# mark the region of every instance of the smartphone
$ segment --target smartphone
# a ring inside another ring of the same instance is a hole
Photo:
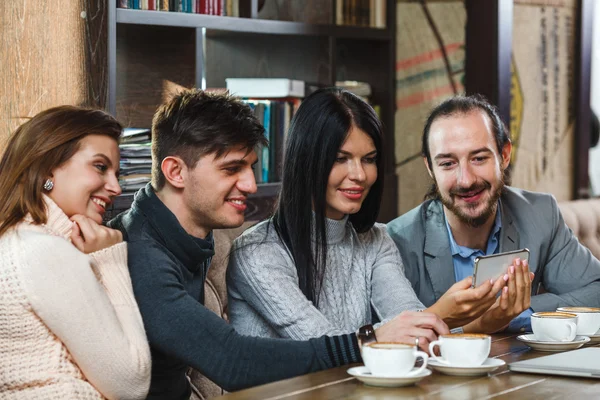
[[[490,255],[477,257],[474,261],[474,267],[472,287],[476,287],[493,278],[495,280],[508,272],[508,269],[513,263],[516,258],[529,261],[529,250],[525,248],[523,249]]]

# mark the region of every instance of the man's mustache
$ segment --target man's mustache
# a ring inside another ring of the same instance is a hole
[[[455,195],[464,195],[470,193],[474,193],[479,192],[486,189],[491,189],[491,184],[486,181],[480,181],[482,182],[477,182],[472,185],[468,187],[455,186],[450,189],[450,194]]]

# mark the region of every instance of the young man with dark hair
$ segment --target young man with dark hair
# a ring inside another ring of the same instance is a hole
[[[495,108],[479,96],[460,96],[449,99],[435,108],[427,120],[422,137],[422,155],[433,184],[426,201],[414,209],[389,223],[388,230],[399,249],[405,266],[405,272],[421,302],[426,306],[433,304],[447,292],[455,290],[462,284],[462,290],[469,290],[475,257],[525,248],[530,250],[529,262],[515,260],[508,273],[508,300],[503,308],[500,299],[477,321],[475,329],[485,332],[530,330],[530,315],[535,311],[553,311],[562,306],[583,306],[600,307],[600,262],[580,243],[564,222],[553,195],[527,191],[507,186],[505,182],[506,171],[510,163],[512,147],[508,133]],[[534,273],[532,283],[527,275],[529,270]],[[548,292],[538,294],[540,286]]]
[[[322,337],[304,342],[274,339],[253,338],[240,335],[222,319],[203,306],[205,278],[214,252],[212,229],[239,227],[243,223],[247,197],[257,189],[252,168],[257,159],[255,147],[266,144],[263,129],[248,106],[229,96],[191,90],[180,94],[158,109],[153,121],[152,182],[137,193],[131,209],[111,221],[111,226],[121,229],[128,244],[129,266],[135,295],[138,302],[152,351],[152,377],[149,399],[188,399],[191,389],[184,372],[190,365],[227,390],[235,390],[327,368],[360,361],[358,338],[355,333],[334,337]],[[361,338],[398,341],[406,337],[422,337],[430,341],[449,330],[439,317],[425,312],[405,312],[377,329],[367,326],[361,328]]]

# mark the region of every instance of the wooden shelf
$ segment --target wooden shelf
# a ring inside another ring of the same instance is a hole
[[[281,185],[280,181],[272,183],[262,183],[257,185],[258,189],[257,193],[250,195],[248,202],[248,209],[246,213],[247,220],[261,220],[269,217],[277,198]],[[103,218],[104,222],[107,222],[115,217],[120,213],[129,209],[134,199],[134,194],[129,193],[115,198],[113,203],[107,209]]]
[[[118,8],[116,12],[116,20],[118,24],[130,24],[198,28],[203,28],[231,32],[239,32],[261,34],[306,36],[325,36],[339,38],[378,40],[384,41],[392,39],[389,29],[347,26],[309,24],[297,22],[228,17],[209,15],[172,12],[122,9]]]
[[[271,183],[260,183],[256,185],[258,189],[256,193],[249,195],[249,198],[264,197],[278,197],[281,186],[281,182],[273,182]]]
[[[272,183],[259,183],[257,186],[258,189],[256,193],[249,196],[249,198],[276,197],[278,196],[281,185],[281,182],[274,182]],[[115,198],[114,203],[108,208],[111,210],[124,210],[128,209],[133,201],[134,194],[127,193],[119,196]]]

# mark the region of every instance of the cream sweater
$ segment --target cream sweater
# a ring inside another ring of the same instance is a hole
[[[44,225],[33,225],[28,218],[0,237],[0,399],[59,399],[144,398],[150,385],[150,354],[140,314],[134,298],[127,266],[126,242],[88,255],[82,253],[70,243],[71,221],[53,201],[45,197],[48,208],[48,222]]]

